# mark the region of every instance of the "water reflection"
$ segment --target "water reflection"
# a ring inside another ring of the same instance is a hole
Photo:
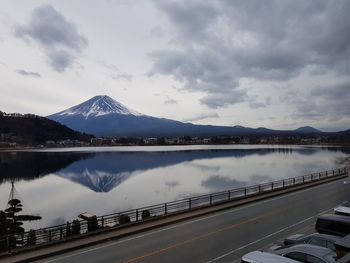
[[[0,204],[3,208],[7,199],[10,187],[9,180],[15,177],[17,190],[33,212],[39,212],[43,218],[40,223],[34,223],[33,227],[52,225],[74,219],[80,212],[89,211],[99,215],[179,199],[185,197],[246,186],[338,167],[339,161],[345,159],[346,153],[340,148],[287,147],[242,149],[237,148],[233,149],[211,149],[207,150],[161,151],[86,152],[4,152],[0,153]]]
[[[69,153],[55,153],[53,152],[49,153],[37,152],[39,153],[25,152],[0,152],[0,184],[10,181],[11,179],[18,180],[33,180],[51,173],[54,173],[69,165],[82,159],[90,158],[93,154],[89,153],[81,153],[77,154]]]

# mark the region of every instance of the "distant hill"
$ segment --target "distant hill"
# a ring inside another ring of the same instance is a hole
[[[183,136],[206,136],[229,135],[257,135],[292,134],[320,133],[321,132],[311,127],[302,127],[296,130],[287,131],[273,130],[261,127],[256,129],[240,126],[224,126],[202,125],[197,125],[164,118],[157,118],[139,113],[127,107],[115,100],[107,96],[95,96],[87,101],[55,114],[48,116],[48,118],[61,123],[75,130],[101,136],[134,137],[161,137],[166,136],[170,137]]]
[[[0,111],[0,141],[11,142],[16,142],[22,144],[29,145],[41,143],[50,140],[56,141],[69,139],[73,140],[88,141],[93,137],[90,135],[75,131],[61,124],[46,118],[34,115],[29,114],[25,115],[17,114],[7,114]]]
[[[305,127],[301,127],[295,130],[297,132],[302,133],[306,133],[310,134],[315,133],[321,133],[321,131],[312,127],[308,126],[303,126]]]

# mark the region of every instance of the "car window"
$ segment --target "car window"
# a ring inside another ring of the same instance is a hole
[[[330,241],[327,241],[327,248],[331,249],[331,250],[335,251],[336,249],[334,245],[334,242]]]
[[[291,253],[287,253],[284,255],[282,256],[297,260],[304,262],[306,262],[306,255],[304,253],[296,252],[289,252]]]
[[[311,263],[325,263],[327,262],[323,260],[311,255],[306,255],[306,261],[304,262]]]
[[[326,240],[321,239],[317,238],[311,238],[308,243],[311,244],[318,246],[325,247],[327,247],[327,243]]]
[[[335,260],[337,257],[337,256],[335,252],[330,252],[330,253],[324,256],[324,259],[327,261],[325,262],[332,263],[337,261]]]

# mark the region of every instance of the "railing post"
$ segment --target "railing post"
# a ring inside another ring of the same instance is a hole
[[[60,226],[60,240],[64,239],[63,238],[63,228],[64,227]]]
[[[101,219],[102,223],[101,221],[101,228],[103,231],[104,227],[104,218],[102,215]]]
[[[305,176],[303,176],[303,180],[302,181],[304,185],[305,180]]]
[[[51,242],[52,238],[52,233],[50,229],[49,231],[49,242]]]
[[[167,214],[167,203],[165,203],[164,206],[164,212],[166,216]]]
[[[12,240],[11,235],[7,235],[8,243],[8,253],[11,253],[12,245]]]
[[[191,202],[191,198],[189,198],[189,206],[188,204],[189,208],[190,210],[191,208],[191,204],[192,206]]]
[[[259,183],[258,187],[258,191],[260,194],[261,190],[261,185]]]
[[[212,205],[212,194],[210,194],[210,205]]]
[[[230,198],[231,196],[230,190],[228,190],[228,200],[232,199]]]
[[[136,209],[136,216],[135,214],[136,218],[136,222],[138,222],[138,216],[139,218],[138,213],[138,209]]]
[[[247,188],[245,186],[244,192],[244,196],[248,195],[247,194]]]

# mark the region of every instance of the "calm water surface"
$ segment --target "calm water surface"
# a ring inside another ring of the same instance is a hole
[[[99,215],[175,200],[191,196],[235,188],[285,178],[341,167],[343,161],[350,153],[349,149],[333,147],[329,148],[302,146],[184,146],[162,147],[117,147],[54,149],[37,151],[0,152],[0,209],[5,209],[11,186],[11,179],[15,180],[15,187],[20,198],[23,202],[27,212],[38,213],[44,218],[40,221],[31,223],[28,227],[35,228],[60,224],[77,217],[79,213],[87,211]]]

